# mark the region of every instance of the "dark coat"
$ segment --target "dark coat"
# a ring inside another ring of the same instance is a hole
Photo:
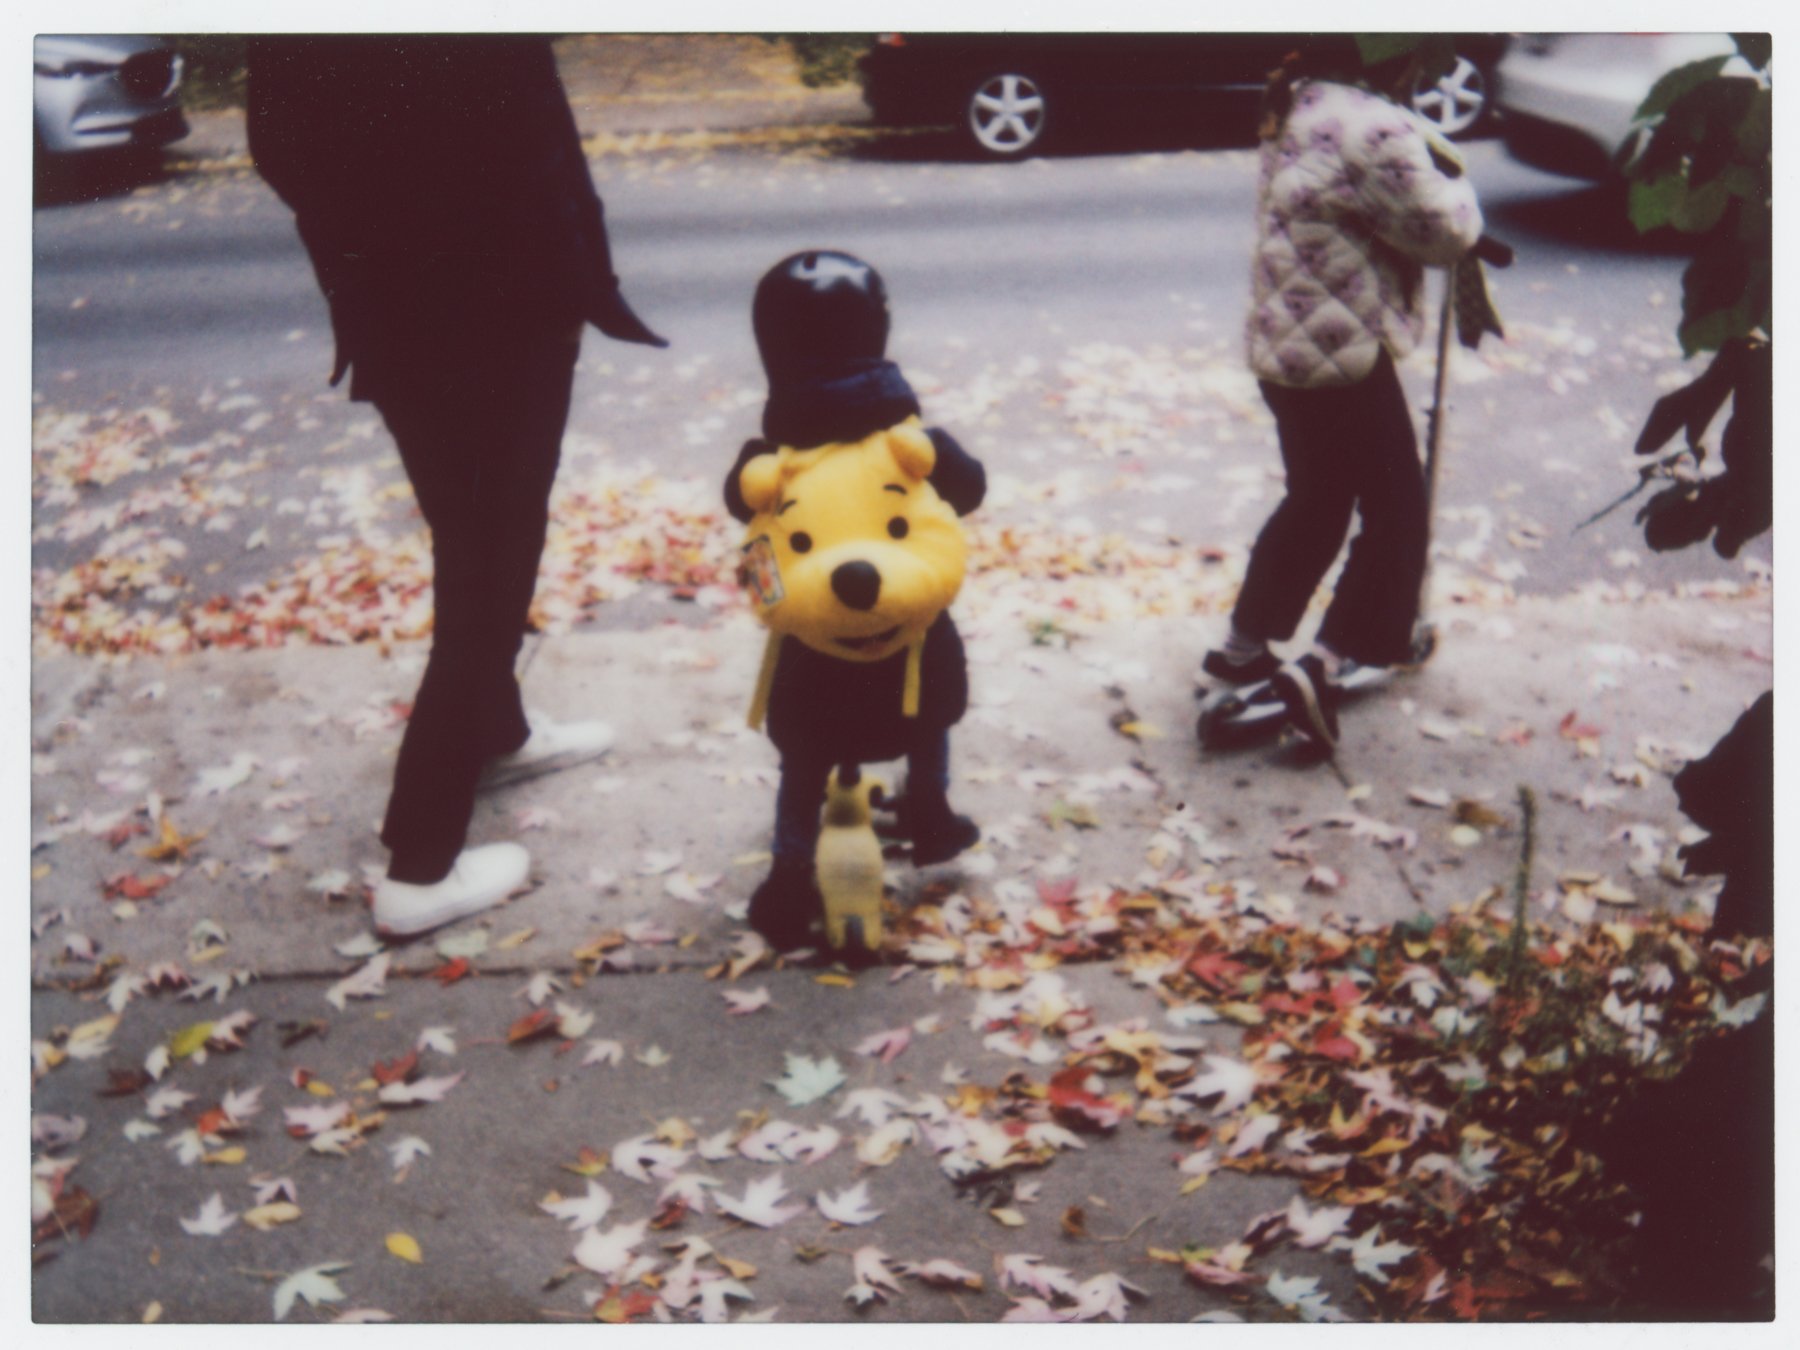
[[[338,350],[332,383],[354,365],[353,397],[366,397],[389,363],[454,356],[460,347],[600,323],[620,301],[601,209],[547,39],[519,35],[252,37],[249,46],[248,144],[259,171],[296,214],[297,225],[330,306]]]
[[[767,724],[770,738],[784,757],[834,763],[886,761],[909,754],[920,736],[938,734],[960,721],[967,709],[968,683],[964,645],[950,613],[946,610],[928,631],[922,657],[920,705],[917,717],[907,718],[901,712],[907,654],[903,651],[880,662],[855,662],[825,655],[796,640],[783,642],[770,695]],[[946,432],[937,428],[927,428],[938,454],[929,482],[961,516],[978,508],[985,494],[985,469]],[[775,448],[759,437],[745,443],[725,483],[725,501],[734,518],[747,523],[752,515],[738,488],[739,471],[750,458]]]

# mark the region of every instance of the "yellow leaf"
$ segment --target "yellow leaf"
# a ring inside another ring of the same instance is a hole
[[[157,1323],[161,1318],[164,1310],[160,1301],[153,1301],[145,1307],[141,1320],[146,1325]]]
[[[193,1024],[174,1034],[169,1043],[170,1053],[177,1058],[187,1058],[201,1049],[212,1036],[215,1024],[211,1021],[207,1021]]]
[[[522,945],[535,936],[537,930],[533,927],[528,927],[510,934],[500,939],[496,946],[497,950],[510,950]]]
[[[328,1098],[336,1095],[335,1091],[330,1085],[319,1079],[313,1078],[308,1080],[305,1086],[308,1093],[321,1098]]]
[[[415,1264],[422,1264],[422,1253],[417,1241],[407,1233],[398,1232],[387,1235],[386,1246],[389,1253],[402,1260]]]
[[[1618,923],[1601,924],[1601,930],[1620,948],[1621,952],[1628,952],[1636,940],[1637,930],[1629,924]]]
[[[853,988],[855,984],[854,979],[848,975],[832,972],[827,972],[814,977],[814,982],[821,985],[844,988]]]
[[[243,1213],[242,1217],[247,1224],[259,1231],[267,1231],[274,1226],[300,1219],[302,1211],[291,1201],[279,1201],[256,1207]]]
[[[105,1039],[117,1026],[120,1020],[119,1015],[110,1015],[79,1024],[68,1034],[67,1043],[70,1048],[87,1043]]]
[[[683,1118],[671,1116],[658,1124],[654,1132],[655,1138],[674,1147],[681,1148],[694,1141],[697,1137],[696,1133]]]
[[[1430,947],[1427,942],[1415,940],[1403,940],[1403,947],[1409,958],[1416,961],[1421,960],[1429,953]]]
[[[190,950],[189,958],[192,962],[201,963],[213,961],[225,953],[226,947],[219,945],[214,945],[199,951]]]
[[[1146,1248],[1146,1255],[1152,1260],[1165,1263],[1183,1264],[1183,1257],[1177,1252],[1155,1247]]]
[[[1206,1175],[1197,1175],[1184,1182],[1180,1189],[1179,1194],[1185,1196],[1190,1194],[1207,1184],[1210,1177]]]
[[[989,1210],[991,1217],[1004,1226],[1011,1227],[1023,1227],[1026,1222],[1025,1216],[1015,1208],[1009,1207],[1001,1207]]]
[[[1498,1136],[1477,1123],[1471,1123],[1464,1126],[1460,1132],[1461,1136],[1477,1144],[1485,1143]]]
[[[1239,1001],[1234,1001],[1218,1005],[1217,1010],[1228,1019],[1243,1025],[1253,1026],[1262,1024],[1265,1020],[1263,1011],[1257,1005]]]
[[[247,1155],[244,1147],[233,1145],[202,1156],[201,1161],[206,1164],[229,1165],[243,1164]]]
[[[49,863],[41,863],[33,867],[31,874],[32,880],[40,880],[49,876],[53,870]],[[151,1306],[160,1308],[160,1304]]]
[[[1394,1136],[1389,1136],[1378,1141],[1362,1152],[1360,1156],[1367,1158],[1378,1157],[1402,1151],[1408,1146],[1404,1139]]]
[[[1137,741],[1156,740],[1165,739],[1165,734],[1154,724],[1141,721],[1130,721],[1118,724],[1117,729],[1122,735]]]
[[[733,1278],[740,1281],[748,1280],[755,1277],[758,1272],[757,1267],[748,1262],[721,1255],[715,1254],[716,1258]]]

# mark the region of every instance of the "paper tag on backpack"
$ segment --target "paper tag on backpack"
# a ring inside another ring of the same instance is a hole
[[[757,607],[763,609],[773,608],[785,598],[785,590],[781,580],[778,561],[771,541],[767,536],[759,536],[742,547],[741,576]]]

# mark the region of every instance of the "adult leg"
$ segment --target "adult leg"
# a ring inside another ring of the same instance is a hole
[[[1391,359],[1384,353],[1372,374],[1353,390],[1357,407],[1346,413],[1346,424],[1358,430],[1344,439],[1340,449],[1352,469],[1360,524],[1318,635],[1320,644],[1339,655],[1368,665],[1394,665],[1410,657],[1427,552],[1429,527],[1423,475],[1411,413]]]
[[[376,400],[392,431],[433,537],[434,631],[432,649],[403,741],[381,838],[392,852],[389,877],[424,885],[444,878],[464,843],[483,761],[518,747],[529,735],[513,673],[547,527],[548,500],[558,461],[577,345],[558,339],[516,343],[481,360],[439,361],[396,382]]]
[[[1231,621],[1240,634],[1267,642],[1291,639],[1313,595],[1337,555],[1348,530],[1355,494],[1344,442],[1358,433],[1340,417],[1346,391],[1336,389],[1294,389],[1263,383],[1263,395],[1275,417],[1286,478],[1285,494],[1257,537]]]

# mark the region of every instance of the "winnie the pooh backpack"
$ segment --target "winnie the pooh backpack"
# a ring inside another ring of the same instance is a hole
[[[752,458],[740,469],[739,491],[754,514],[746,533],[741,569],[758,618],[770,631],[749,718],[752,728],[762,727],[782,641],[791,637],[824,655],[846,661],[875,662],[908,652],[901,715],[918,714],[922,657],[927,631],[955,598],[963,579],[968,551],[956,512],[928,482],[937,451],[915,416],[850,444],[830,444],[803,451],[785,447]]]

